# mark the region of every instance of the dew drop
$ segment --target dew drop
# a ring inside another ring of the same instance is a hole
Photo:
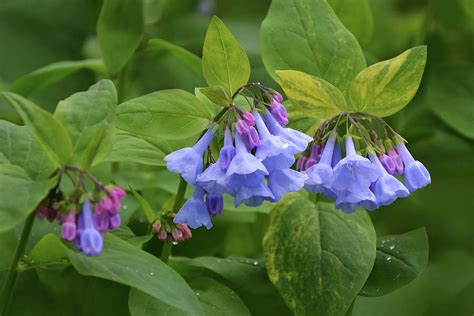
[[[123,209],[128,209],[128,205],[123,205]]]
[[[197,295],[195,296],[200,296],[200,293],[198,292],[194,293]]]
[[[386,261],[391,262],[392,257],[391,256],[387,256]]]
[[[172,245],[177,245],[180,243],[177,241],[172,241],[172,243],[171,241]]]
[[[390,245],[389,248],[391,250],[392,250],[396,247],[394,245]]]
[[[154,276],[156,274],[154,272],[150,272],[150,276]]]
[[[258,261],[254,261],[253,264],[255,266],[259,265],[258,264]]]

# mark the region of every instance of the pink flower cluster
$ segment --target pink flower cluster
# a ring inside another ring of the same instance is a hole
[[[164,224],[158,219],[152,224],[153,232],[157,235],[159,239],[163,241],[168,240],[174,243],[177,243],[188,239],[192,237],[192,232],[186,224]]]
[[[124,189],[114,186],[112,186],[106,189],[106,193],[95,206],[95,210],[94,214],[95,224],[97,228],[101,233],[112,230],[116,229],[120,226],[121,222],[119,211],[121,207],[121,200],[125,197],[126,193]]]

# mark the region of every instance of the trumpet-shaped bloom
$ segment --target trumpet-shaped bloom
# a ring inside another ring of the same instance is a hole
[[[340,145],[337,142],[334,147],[333,155],[332,157],[331,166],[334,168],[341,159],[342,158]]]
[[[265,200],[271,200],[275,198],[269,188],[262,182],[261,182],[253,186],[241,186],[238,190],[235,196],[234,201],[234,206],[237,207],[242,203],[253,207],[261,205]]]
[[[237,133],[235,136],[236,146],[236,154],[229,166],[226,173],[225,186],[227,192],[231,195],[235,195],[241,186],[258,186],[260,182],[263,184],[265,175],[268,175],[268,171],[260,160],[253,155],[249,153],[241,136]]]
[[[269,112],[266,113],[268,114],[263,117],[265,121],[269,131],[274,135],[279,136],[291,142],[295,147],[296,153],[302,152],[306,149],[308,145],[312,140],[312,138],[304,133],[290,128],[285,128],[281,126]]]
[[[378,176],[378,172],[369,159],[368,159],[356,154],[354,143],[351,137],[346,137],[346,157],[340,161],[335,167],[331,187],[336,191],[348,191],[354,193],[363,193],[369,189],[371,183],[377,180]]]
[[[80,247],[82,252],[88,256],[97,256],[101,253],[103,245],[103,240],[102,236],[99,231],[95,228],[94,219],[91,208],[89,200],[85,199],[82,206],[82,218],[84,225],[84,227],[80,235]]]
[[[386,205],[393,203],[396,199],[406,197],[409,195],[409,192],[405,186],[397,179],[386,171],[382,164],[374,153],[369,153],[369,158],[379,172],[379,178],[371,185],[371,189],[374,194],[376,198],[377,206]]]
[[[350,213],[354,212],[357,208],[362,208],[366,209],[370,211],[377,209],[377,204],[375,195],[368,189],[367,190],[358,192],[357,193],[346,191],[339,192],[335,204],[336,209],[341,209],[346,213]]]
[[[428,171],[424,165],[420,162],[415,160],[403,143],[399,143],[396,147],[398,153],[403,161],[405,167],[404,174],[405,180],[405,184],[409,191],[412,192],[424,187],[431,183],[431,177]]]
[[[195,186],[193,197],[187,201],[181,208],[173,220],[174,224],[185,224],[190,227],[194,229],[204,226],[209,230],[212,226],[208,209],[204,201],[204,189],[199,186]]]
[[[257,127],[261,136],[261,142],[257,149],[255,156],[262,161],[269,173],[270,172],[274,171],[272,170],[289,168],[295,162],[294,154],[298,152],[293,143],[281,137],[270,134],[268,129],[259,113],[254,113]]]
[[[336,195],[331,185],[331,181],[333,176],[333,167],[332,169],[331,164],[336,138],[336,134],[332,133],[329,137],[327,141],[323,151],[320,159],[318,163],[307,169],[305,172],[308,177],[305,183],[305,188],[308,192],[315,193],[321,193],[326,195],[334,199]]]
[[[209,214],[213,216],[220,215],[222,212],[224,206],[224,202],[222,194],[206,194],[206,204]]]
[[[215,134],[212,129],[208,129],[201,139],[192,147],[187,147],[171,153],[164,158],[164,160],[167,164],[168,171],[181,174],[184,180],[190,184],[194,184],[198,174],[202,173],[202,167],[203,163],[202,156],[212,140]]]
[[[234,148],[232,136],[229,127],[226,127],[225,131],[224,142],[224,146],[222,147],[220,151],[218,160],[221,167],[225,172],[228,168],[230,164],[236,153],[235,146]]]
[[[304,186],[306,178],[308,178],[306,174],[290,169],[283,169],[281,170],[276,170],[270,173],[268,177],[268,185],[274,197],[273,202],[279,201],[286,193],[299,191]]]

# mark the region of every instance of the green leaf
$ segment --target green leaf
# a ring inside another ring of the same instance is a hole
[[[427,265],[429,249],[428,240],[425,227],[399,235],[383,236],[377,239],[377,254],[374,266],[370,275],[359,295],[366,296],[379,296],[387,294],[411,282],[421,274]]]
[[[427,93],[427,101],[432,107],[436,115],[452,128],[467,137],[474,139],[474,64],[467,65],[436,67],[430,75]]]
[[[233,315],[237,316],[244,315],[250,315],[250,313],[245,305],[236,293],[227,287],[212,278],[206,277],[196,277],[188,281],[200,302],[205,315]],[[132,316],[163,315],[188,315],[152,297],[137,290],[131,289],[129,297],[129,308]]]
[[[39,203],[48,193],[53,180],[34,181],[30,179],[25,171],[21,167],[9,164],[0,164],[0,193],[0,232],[10,230],[23,221],[36,207]]]
[[[90,168],[93,164],[97,164],[110,151],[112,144],[112,138],[114,130],[113,123],[116,105],[117,105],[117,94],[114,85],[110,80],[102,80],[97,83],[84,92],[79,92],[60,102],[57,107],[54,115],[65,127],[68,131],[73,144],[73,151],[70,163],[79,165],[86,169]]]
[[[22,95],[27,96],[38,90],[42,89],[55,83],[83,69],[88,69],[100,74],[104,74],[105,70],[101,60],[89,59],[88,60],[72,61],[63,61],[54,63],[38,69],[19,78],[14,82],[11,88],[11,91]]]
[[[277,291],[268,278],[263,261],[253,259],[236,257],[229,257],[224,259],[212,257],[201,257],[192,259],[181,257],[172,257],[169,264],[187,279],[196,275],[203,275],[215,278],[222,283],[236,292],[242,299],[250,310],[252,314],[259,315],[287,315],[290,313]]]
[[[116,127],[120,130],[128,132],[134,135],[153,138],[163,138],[166,140],[173,140],[184,139],[199,134],[209,123],[212,118],[209,109],[195,96],[187,92],[180,90],[162,90],[124,102],[117,107],[116,116]]]
[[[250,64],[247,55],[244,50],[239,44],[233,35],[218,17],[213,16],[208,28],[203,48],[202,69],[203,74],[209,86],[221,86],[225,88],[228,95],[232,95],[239,88],[248,82],[250,75]]]
[[[122,225],[117,229],[112,232],[112,234],[136,247],[140,247],[151,239],[153,238],[153,234],[145,235],[141,236],[137,236],[133,233],[129,227],[129,226]]]
[[[112,234],[105,234],[102,255],[95,257],[89,257],[66,246],[54,235],[48,234],[34,248],[38,247],[38,251],[33,250],[30,256],[35,261],[47,262],[46,257],[49,249],[53,249],[55,255],[50,258],[61,258],[59,250],[61,247],[73,266],[80,275],[92,276],[109,280],[130,286],[164,302],[169,305],[193,315],[202,315],[201,307],[193,291],[181,277],[174,270],[157,258],[125,241],[120,239]],[[41,254],[39,260],[34,254]]]
[[[360,72],[351,83],[348,93],[348,110],[355,112],[366,112],[383,117],[391,115],[399,111],[407,105],[416,93],[421,81],[426,61],[426,57],[427,51],[426,46],[418,46],[404,52],[395,58],[374,64]]]
[[[308,125],[305,130],[311,129],[315,130],[321,121],[327,118],[345,110],[346,106],[346,102],[344,96],[339,89],[328,82],[319,78],[300,71],[288,70],[276,71],[279,83],[290,100],[288,107],[288,111],[291,119],[305,119]]]
[[[0,272],[6,271],[9,267],[14,255],[18,240],[16,229],[10,229],[12,230],[5,231],[0,233],[0,252],[3,256],[0,256]],[[1,280],[0,285],[1,287]]]
[[[20,115],[24,123],[35,137],[38,143],[50,161],[54,162],[56,166],[58,166],[68,161],[72,151],[72,143],[67,131],[63,125],[51,114],[24,98],[14,93],[0,92],[0,93]]]
[[[147,220],[151,225],[154,221],[155,221],[157,217],[149,203],[137,192],[131,187],[130,186],[131,192],[132,190],[133,195],[139,204],[144,213]]]
[[[375,232],[369,217],[365,211],[360,211],[349,215],[334,209],[334,205],[327,203],[320,203],[316,205],[298,193],[294,193],[287,196],[276,204],[270,215],[270,223],[263,242],[267,268],[269,277],[276,286],[290,308],[295,314],[322,315],[344,315],[364,284],[371,271],[375,258]]]
[[[261,45],[263,61],[267,70],[273,78],[277,81],[276,70],[292,69],[302,71],[319,77],[338,87],[341,91],[345,91],[353,77],[366,66],[364,55],[356,39],[343,25],[329,5],[326,0],[274,0],[271,4],[268,14],[262,24],[261,31]]]
[[[161,50],[169,52],[173,56],[184,64],[188,67],[195,73],[202,76],[202,63],[200,58],[194,54],[187,50],[181,47],[164,40],[160,39],[153,39],[148,42],[148,48],[160,51]]]
[[[327,0],[339,18],[348,29],[357,39],[362,46],[367,45],[372,36],[374,28],[374,23],[371,8],[368,0]]]
[[[198,90],[203,94],[211,101],[215,104],[220,106],[225,107],[229,105],[231,101],[231,98],[226,91],[222,86],[211,86],[213,87],[201,88]]]
[[[26,126],[19,126],[6,121],[0,121],[0,152],[9,163],[22,167],[28,174],[31,179],[35,180],[40,179],[44,179],[50,176],[55,169],[55,165],[49,161],[39,145]]]
[[[97,24],[97,35],[100,48],[104,62],[110,74],[114,75],[118,74],[121,69],[127,62],[133,54],[140,42],[143,30],[143,16],[142,1],[130,0],[104,0]]]

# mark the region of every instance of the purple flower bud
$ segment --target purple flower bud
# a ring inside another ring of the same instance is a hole
[[[219,215],[221,214],[223,209],[224,203],[222,194],[207,194],[206,197],[206,203],[207,209],[210,215],[214,216]]]
[[[120,200],[124,198],[126,194],[126,192],[123,188],[114,186],[108,190],[108,194],[114,199],[116,199]]]
[[[54,204],[47,208],[46,214],[45,214],[48,221],[51,222],[52,222],[58,218],[58,216],[59,210],[58,205]]]
[[[174,229],[173,231],[172,229],[171,235],[172,233],[172,237],[174,241],[181,241],[183,236],[182,233],[183,232],[179,229]]]
[[[389,156],[385,154],[381,154],[378,158],[380,162],[384,168],[388,173],[392,175],[396,173],[397,167],[394,160]],[[401,163],[401,159],[399,157],[400,161]],[[403,169],[403,165],[402,163],[402,167]]]
[[[108,213],[104,212],[102,213],[96,213],[93,215],[94,217],[95,228],[101,232],[101,233],[105,232],[109,230],[109,222],[110,216]]]
[[[186,224],[178,224],[177,227],[181,230],[182,234],[182,236],[183,240],[184,240],[188,239],[192,237],[192,233],[191,231]]]
[[[111,216],[109,220],[109,229],[112,230],[117,229],[121,224],[121,219],[120,214],[116,214],[112,216]]]
[[[321,147],[319,144],[315,144],[317,145],[313,145],[313,146],[311,149],[310,155],[305,164],[304,169],[305,170],[311,167],[316,164],[319,160],[320,151]]]
[[[84,225],[84,229],[80,236],[80,243],[81,251],[88,256],[96,256],[100,255],[102,250],[103,244],[103,240],[101,235],[95,227],[91,208],[89,200],[85,199],[82,206],[82,210]]]
[[[163,241],[167,240],[168,236],[167,232],[165,230],[161,230],[158,235],[158,239]]]
[[[305,166],[306,162],[308,159],[308,157],[304,156],[300,156],[297,161],[296,165],[296,169],[300,171],[304,171],[306,170]]]
[[[256,147],[260,145],[261,141],[260,140],[259,135],[257,131],[254,127],[250,127],[249,130],[248,134],[244,135],[247,136],[244,138],[246,146],[249,150],[251,150]]]
[[[235,126],[237,133],[242,136],[248,134],[250,126],[249,126],[245,120],[243,120],[239,119],[236,123],[236,126]]]
[[[160,232],[162,226],[160,221],[158,220],[154,222],[152,226],[153,232],[157,234]]]
[[[395,149],[396,148],[390,148],[387,153],[388,155],[393,161],[395,165],[395,171],[394,173],[399,175],[403,175],[404,171],[404,165],[402,159],[398,153]]]
[[[67,215],[65,218],[61,227],[61,235],[63,239],[69,241],[73,241],[76,237],[77,233],[76,218],[74,210],[71,210]]]
[[[285,107],[280,103],[273,101],[272,102],[269,111],[271,114],[280,125],[284,126],[288,124],[288,114]]]
[[[244,112],[242,115],[243,120],[245,121],[248,127],[254,126],[256,122],[255,123],[255,119],[252,113],[248,112]]]
[[[98,206],[101,211],[105,211],[109,210],[112,206],[112,200],[110,197],[106,196],[104,196],[99,202]],[[96,205],[96,212],[100,212],[99,211]]]
[[[273,98],[273,100],[274,100],[279,103],[280,103],[284,100],[283,99],[282,95],[278,92],[276,92]]]
[[[46,218],[47,212],[48,212],[48,208],[42,205],[39,205],[36,210],[36,214],[38,218],[42,219]]]

